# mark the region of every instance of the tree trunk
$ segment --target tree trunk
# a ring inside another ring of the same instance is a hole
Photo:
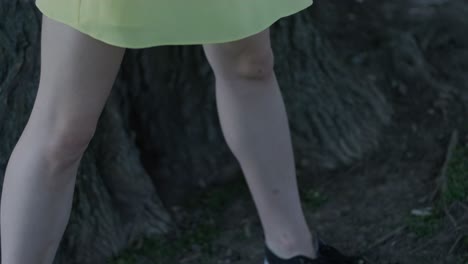
[[[84,156],[79,170],[71,218],[57,256],[56,263],[104,263],[106,259],[142,236],[162,234],[172,228],[170,216],[166,208],[190,196],[198,190],[214,184],[223,184],[240,175],[240,167],[225,143],[218,120],[214,94],[214,76],[199,45],[185,46],[169,46],[127,51],[113,90],[99,122],[97,132]],[[427,83],[430,90],[441,94],[442,99],[451,93],[453,86],[443,85],[434,71],[456,77],[465,82],[460,73],[430,66],[427,54],[438,55],[429,39],[419,39],[396,26],[391,28],[379,15],[384,7],[370,4],[366,9],[359,9],[359,2],[317,1],[314,7],[293,16],[282,19],[272,27],[272,42],[276,58],[276,71],[287,109],[298,168],[306,167],[314,170],[343,168],[360,159],[378,145],[380,131],[391,120],[392,106],[385,94],[394,86],[384,84],[377,90],[377,76],[392,76],[393,84],[409,83],[417,81]],[[10,155],[28,119],[36,94],[39,78],[40,24],[41,16],[33,1],[0,0],[0,84],[0,176],[3,176]],[[350,10],[358,11],[376,23],[362,24],[360,29],[376,34],[373,38],[339,42],[339,29],[349,30],[350,25],[344,25],[342,17],[348,18]],[[459,24],[466,15],[460,10],[457,17],[441,12],[438,16],[416,16],[436,26],[419,28],[421,35],[428,36],[434,30],[443,28],[436,18],[444,17],[445,25]],[[346,50],[358,51],[357,44],[369,45],[378,39],[381,45],[370,50],[352,54]],[[393,1],[387,8],[398,5],[423,6],[422,1]],[[368,61],[380,71],[380,75],[363,75],[370,67]],[[462,5],[462,1],[453,1],[450,11]],[[445,33],[449,37],[458,32],[452,29]],[[446,43],[447,39],[438,40],[439,45]],[[376,58],[381,59],[383,64],[375,64]]]

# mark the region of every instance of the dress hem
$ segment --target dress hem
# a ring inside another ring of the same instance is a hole
[[[306,4],[306,5],[295,10],[291,10],[277,16],[269,21],[252,28],[249,30],[227,38],[216,38],[206,39],[208,38],[198,39],[192,38],[191,40],[177,41],[165,41],[158,36],[156,31],[149,29],[145,30],[143,27],[137,31],[134,29],[126,31],[119,28],[119,34],[115,34],[115,36],[121,36],[120,40],[118,37],[112,39],[97,32],[93,31],[91,27],[84,25],[78,25],[71,21],[54,14],[52,11],[48,12],[47,9],[36,3],[37,8],[39,9],[41,13],[49,18],[69,26],[95,39],[103,42],[107,44],[122,48],[137,49],[171,45],[193,45],[214,44],[230,42],[238,40],[257,34],[270,27],[282,18],[295,14],[309,7],[313,4],[312,0]],[[143,33],[146,37],[149,34],[155,34],[154,38],[143,41],[143,40],[134,43],[127,41],[130,39],[138,39]]]

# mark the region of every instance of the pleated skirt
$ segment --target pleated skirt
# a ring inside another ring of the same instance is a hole
[[[183,45],[217,43],[233,41],[253,35],[266,29],[279,19],[296,13],[312,5],[313,0],[36,0],[36,6],[45,16],[68,25],[92,37],[112,45],[128,48],[144,48],[165,45]]]

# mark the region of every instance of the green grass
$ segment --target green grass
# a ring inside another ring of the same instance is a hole
[[[215,213],[225,208],[227,204],[234,200],[240,197],[245,197],[249,195],[247,186],[244,179],[239,176],[237,179],[225,185],[221,186],[217,186],[213,187],[208,190],[201,192],[199,196],[189,199],[184,205],[184,207],[191,208],[202,208],[205,210],[210,211]]]
[[[412,215],[407,218],[406,223],[408,227],[408,229],[419,237],[422,237],[431,236],[435,234],[439,228],[441,224],[441,220],[443,216],[444,215],[438,214],[432,214],[434,215],[422,216],[414,216]]]
[[[145,256],[157,263],[175,263],[177,258],[182,254],[190,252],[193,245],[197,245],[202,255],[210,255],[212,249],[211,246],[211,241],[219,235],[220,231],[214,224],[200,224],[194,229],[185,230],[180,234],[175,237],[170,238],[165,236],[159,236],[155,238],[146,238],[140,243],[140,247],[136,245],[129,248],[112,260],[112,264],[131,264],[135,263],[136,256]]]
[[[468,201],[468,147],[457,147],[455,150],[451,158],[448,163],[445,182],[441,188],[441,193],[440,198],[435,202],[432,214],[425,216],[409,216],[407,219],[407,225],[412,232],[421,237],[433,235],[437,231],[441,224],[441,221],[445,216],[443,208],[457,201],[466,202]]]
[[[452,159],[449,162],[447,169],[447,181],[442,190],[442,202],[446,204],[450,204],[456,201],[468,202],[468,147],[458,147],[454,152]]]
[[[212,251],[211,242],[214,239],[220,234],[220,229],[212,224],[200,224],[197,228],[183,231],[182,233],[175,237],[171,238],[164,236],[159,236],[155,238],[145,238],[142,242],[127,249],[118,256],[111,260],[110,264],[136,264],[136,256],[145,256],[147,257],[156,263],[176,263],[178,257],[182,254],[186,254],[191,251],[193,245],[197,245],[203,256],[210,256]]]
[[[306,207],[310,208],[311,209],[316,209],[320,207],[328,201],[328,197],[325,196],[325,195],[318,191],[313,189],[304,189],[306,190],[301,189],[300,191],[301,193],[302,201]]]
[[[119,255],[112,259],[108,264],[137,264],[136,261],[137,256],[146,256],[156,263],[177,263],[177,259],[181,254],[185,254],[189,255],[193,245],[197,245],[201,254],[200,261],[212,255],[212,241],[220,235],[221,231],[218,224],[210,220],[227,206],[232,200],[244,195],[248,195],[248,189],[242,178],[224,186],[216,187],[211,188],[188,200],[183,206],[187,210],[197,212],[195,219],[188,219],[190,223],[181,227],[180,233],[171,237],[161,235],[155,238],[146,238],[136,245],[131,246]]]

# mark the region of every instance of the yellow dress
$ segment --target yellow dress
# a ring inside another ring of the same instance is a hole
[[[280,18],[294,14],[312,5],[312,0],[36,0],[36,6],[45,16],[66,24],[80,31],[104,42],[117,46],[129,48],[143,48],[164,45],[183,45],[227,42],[237,40],[255,34],[269,27]]]

